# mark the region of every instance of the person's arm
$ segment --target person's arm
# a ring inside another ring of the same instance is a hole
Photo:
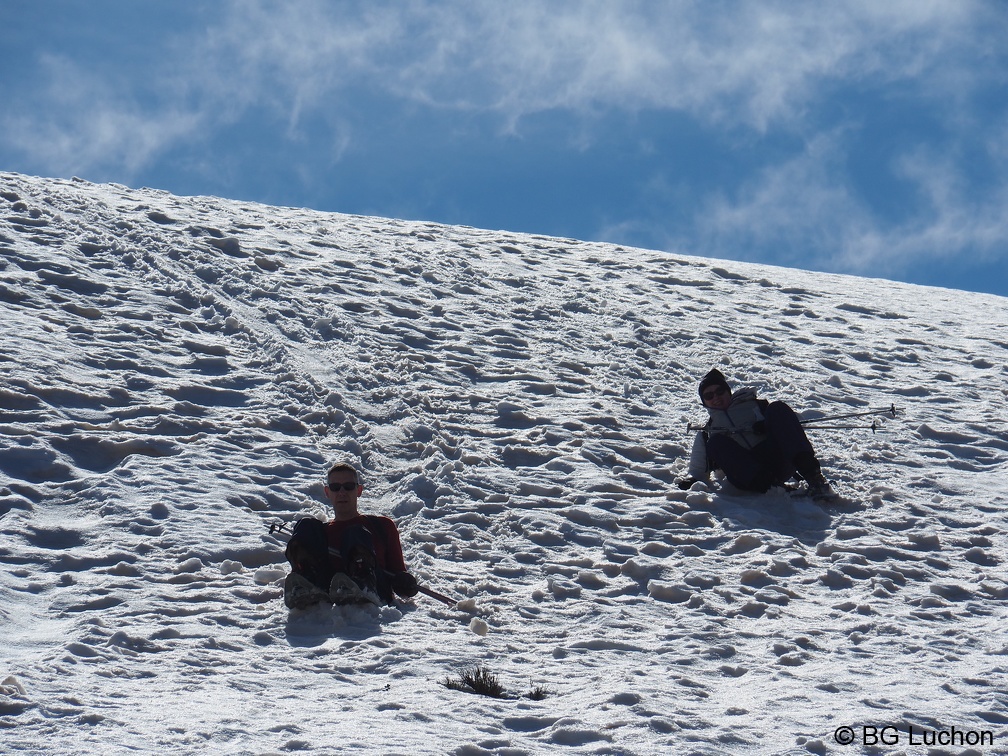
[[[419,589],[416,579],[407,571],[402,550],[400,537],[396,524],[389,518],[385,518],[386,547],[385,552],[385,569],[389,574],[389,580],[390,586],[395,594],[407,598],[415,596]]]
[[[385,552],[386,563],[385,568],[391,572],[405,572],[407,571],[402,550],[400,536],[397,528],[394,522],[386,517],[385,524],[386,547]]]
[[[687,471],[687,477],[681,478],[676,481],[680,489],[687,490],[695,483],[699,481],[705,481],[709,479],[709,469],[706,448],[706,443],[703,432],[698,432],[695,436]]]

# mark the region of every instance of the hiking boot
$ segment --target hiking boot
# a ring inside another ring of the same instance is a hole
[[[830,500],[836,497],[836,495],[827,482],[823,480],[824,482],[812,485],[810,484],[808,488],[808,493],[811,498],[816,501]]]
[[[379,606],[383,603],[375,591],[362,586],[355,580],[345,573],[336,573],[333,577],[330,586],[328,598],[331,603],[339,605],[369,603]]]
[[[284,601],[286,606],[291,609],[303,609],[321,603],[328,603],[329,599],[328,594],[302,575],[292,572],[286,578],[284,584]]]
[[[820,464],[814,454],[805,452],[796,456],[794,460],[796,470],[799,476],[807,482],[810,488],[816,486],[821,486],[827,484],[822,474]]]

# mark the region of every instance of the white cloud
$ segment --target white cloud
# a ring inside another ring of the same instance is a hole
[[[843,178],[849,145],[842,129],[816,136],[802,153],[781,164],[767,167],[730,197],[723,192],[710,196],[697,210],[691,227],[681,236],[669,242],[669,246],[698,254],[873,276],[886,276],[901,273],[914,267],[968,256],[963,264],[985,263],[1008,255],[1008,219],[1002,209],[1008,205],[1008,184],[1003,179],[980,197],[963,174],[963,170],[953,157],[917,147],[893,158],[899,177],[913,184],[920,199],[909,208],[906,220],[891,222],[873,212]]]
[[[1008,204],[1003,103],[994,107],[1002,122],[989,123],[975,106],[979,99],[1003,97],[1008,11],[1002,3],[974,0],[854,0],[827,3],[695,1],[454,0],[359,2],[236,0],[229,5],[211,5],[205,32],[177,39],[144,61],[145,69],[118,72],[107,60],[99,67],[64,56],[45,59],[46,85],[24,96],[0,120],[7,141],[59,174],[83,173],[97,166],[135,174],[177,146],[199,144],[252,113],[286,126],[282,139],[304,140],[309,122],[328,126],[328,143],[317,151],[321,160],[338,161],[371,117],[396,118],[412,107],[496,114],[503,130],[520,132],[527,115],[558,111],[570,114],[571,147],[591,145],[594,114],[651,110],[682,112],[707,129],[714,141],[750,140],[758,150],[761,135],[785,133],[805,141],[806,149],[700,201],[695,221],[674,242],[696,253],[736,257],[776,255],[775,262],[859,273],[896,271],[922,256],[935,259],[968,251],[979,258],[1002,256],[1008,232],[1001,208]],[[899,222],[881,220],[845,180],[851,125],[859,114],[832,115],[823,105],[844,90],[904,99],[947,130],[927,147],[906,145],[891,165],[879,167],[916,186],[922,203]],[[979,199],[966,176],[965,157],[955,149],[961,132],[977,144],[975,153],[999,166],[989,191]],[[371,96],[392,105],[393,111],[370,112],[362,102]],[[613,217],[613,228],[631,229],[639,221]],[[687,194],[668,179],[664,190],[681,199]]]
[[[2,122],[8,144],[15,145],[61,175],[83,173],[96,165],[111,164],[120,165],[128,174],[139,170],[168,146],[199,131],[204,122],[198,113],[179,111],[170,106],[154,113],[138,104],[135,95],[123,82],[97,78],[64,57],[48,55],[42,58],[41,65],[47,72],[47,88],[29,97],[29,102],[8,112]]]
[[[227,89],[240,77],[251,96],[266,97],[280,84],[279,97],[295,95],[299,107],[321,107],[344,86],[366,84],[403,98],[443,107],[497,110],[511,124],[527,114],[553,109],[638,108],[679,109],[700,118],[762,128],[799,117],[821,86],[838,81],[908,82],[929,97],[942,97],[982,71],[972,64],[984,53],[978,26],[986,17],[983,3],[917,0],[802,4],[787,2],[520,2],[451,2],[440,0],[364,6],[320,3],[239,3],[222,26],[215,28],[200,67],[215,70]]]
[[[976,87],[987,69],[975,64],[999,36],[990,27],[1008,28],[1005,17],[969,0],[861,0],[842,3],[744,2],[610,2],[606,0],[481,2],[442,0],[379,3],[275,2],[241,0],[211,19],[204,34],[178,39],[139,73],[140,83],[122,76],[110,83],[109,65],[93,69],[64,60],[53,81],[74,81],[82,93],[98,93],[91,101],[51,91],[52,101],[74,114],[74,126],[55,120],[44,129],[69,149],[101,159],[103,141],[74,131],[87,120],[136,122],[147,137],[124,154],[112,148],[106,159],[133,165],[177,140],[198,137],[199,130],[230,123],[257,107],[285,121],[293,138],[306,115],[336,122],[344,112],[360,108],[360,93],[369,91],[402,103],[498,113],[504,126],[514,129],[525,115],[559,109],[574,111],[659,109],[682,111],[705,123],[763,130],[774,124],[803,131],[805,114],[824,86],[846,81],[858,86],[900,81],[935,103]],[[22,138],[39,127],[39,118],[26,114],[20,119]],[[141,105],[147,87],[159,92],[150,104]]]
[[[773,248],[774,262],[785,265],[810,264],[809,253],[834,254],[845,245],[842,240],[850,233],[850,225],[864,225],[863,213],[846,188],[834,181],[837,163],[841,162],[842,138],[840,132],[816,137],[801,154],[781,164],[768,167],[730,196],[722,192],[711,196],[697,208],[694,224],[688,235],[698,247],[695,251],[704,255],[742,259],[764,259],[768,248]]]

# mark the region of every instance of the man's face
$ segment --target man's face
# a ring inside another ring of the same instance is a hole
[[[732,394],[725,386],[718,384],[709,387],[704,391],[702,397],[704,405],[709,408],[722,410],[727,408],[731,404]]]
[[[337,520],[348,519],[359,515],[357,501],[363,489],[356,481],[356,477],[353,472],[346,470],[336,470],[330,476],[325,491],[327,498],[332,506]]]

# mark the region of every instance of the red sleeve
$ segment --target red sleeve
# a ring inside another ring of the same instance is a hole
[[[390,518],[383,518],[385,529],[385,536],[386,546],[385,553],[386,569],[395,572],[407,572],[404,560],[399,533],[395,524]]]

